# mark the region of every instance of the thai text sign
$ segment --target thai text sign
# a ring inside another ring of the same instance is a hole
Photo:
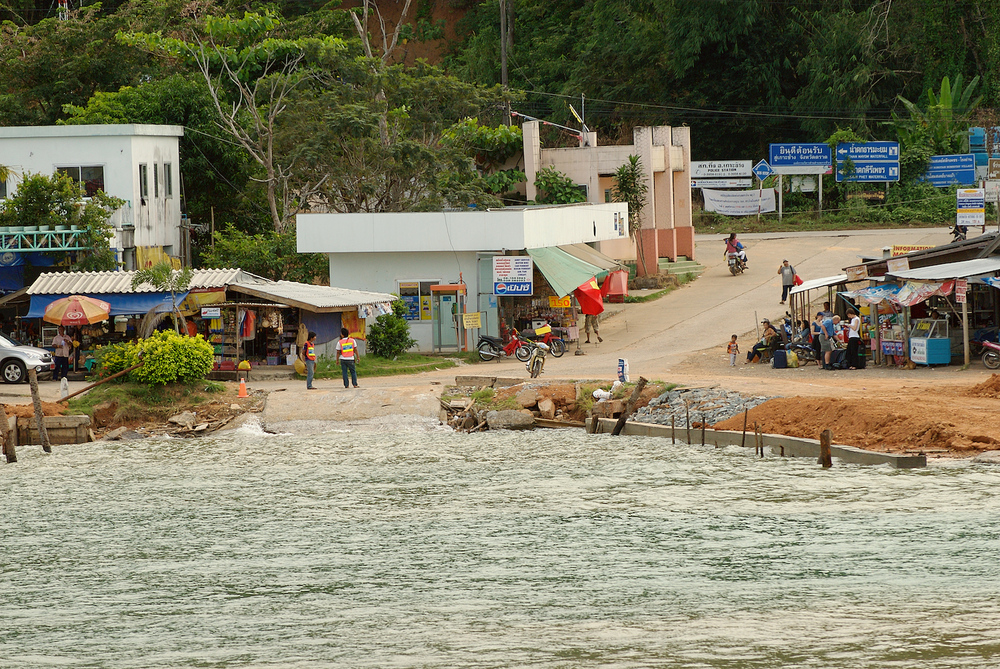
[[[849,143],[838,143],[836,154],[837,162],[836,180],[856,182],[887,182],[899,180],[899,142],[881,142]]]
[[[981,226],[985,225],[985,189],[959,189],[956,194],[957,200],[957,225],[964,226]]]
[[[747,191],[721,191],[708,189],[702,190],[705,202],[705,210],[731,216],[746,216],[775,211],[775,190],[771,188],[766,188],[759,191],[755,190]]]
[[[822,143],[779,143],[770,145],[769,163],[776,174],[824,174],[832,170],[832,153],[829,145]]]
[[[714,178],[721,178],[725,179],[739,177],[747,177],[751,176],[752,164],[752,160],[731,160],[727,161],[691,161],[691,175],[692,179]]]
[[[466,313],[462,314],[462,318],[464,329],[472,329],[481,327],[481,312],[474,312],[472,313]]]
[[[533,263],[531,258],[527,256],[493,256],[493,282],[495,295],[512,296],[529,296],[533,294]]]
[[[976,183],[975,167],[975,158],[973,154],[959,154],[955,155],[945,155],[931,156],[928,170],[919,180],[929,182],[936,187],[947,187],[953,185],[967,185]]]

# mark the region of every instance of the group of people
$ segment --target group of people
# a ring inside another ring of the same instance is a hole
[[[833,352],[836,347],[837,326],[841,323],[840,317],[831,313],[828,301],[824,306],[824,310],[817,313],[811,327],[811,331],[813,338],[813,347],[817,354],[817,359],[824,370],[832,370],[836,368],[832,365]],[[863,364],[860,357],[861,341],[861,319],[856,310],[852,307],[847,309],[847,346],[845,354],[847,368],[852,370],[861,368]]]
[[[356,340],[351,337],[348,328],[340,328],[341,337],[336,346],[336,361],[340,362],[344,387],[348,389],[350,381],[354,388],[359,388],[356,368],[356,364],[359,354]],[[315,350],[315,342],[317,335],[314,331],[309,331],[305,342],[301,350],[301,357],[305,364],[306,370],[306,386],[307,390],[317,389],[313,384],[317,357]]]

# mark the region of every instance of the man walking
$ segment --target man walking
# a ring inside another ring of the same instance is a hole
[[[338,341],[336,349],[336,355],[341,365],[344,387],[348,389],[349,376],[354,388],[358,388],[356,368],[357,348],[357,344],[355,340],[349,336],[349,330],[346,328],[341,328],[341,332],[342,338]]]
[[[796,272],[793,266],[790,265],[788,260],[786,258],[778,269],[777,274],[781,276],[783,289],[780,304],[785,304],[789,292],[794,286]]]

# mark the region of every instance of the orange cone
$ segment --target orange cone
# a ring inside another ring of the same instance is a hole
[[[239,386],[238,398],[247,398],[248,396],[245,379],[241,378]]]

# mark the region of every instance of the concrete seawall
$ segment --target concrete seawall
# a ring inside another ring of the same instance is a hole
[[[865,465],[887,465],[900,469],[926,467],[926,455],[906,455],[875,452],[844,445],[831,445],[831,455],[845,463]],[[818,459],[820,454],[820,444],[819,440],[770,434],[763,434],[764,447],[770,450],[771,454],[786,457],[808,457]],[[626,422],[621,434],[632,436],[645,436],[663,438],[671,438],[671,427],[662,425]],[[722,446],[743,445],[743,432],[705,429],[705,443]],[[617,419],[599,419],[595,433],[611,433],[617,423]],[[674,435],[677,441],[686,443],[687,430],[677,428]],[[692,443],[701,443],[701,429],[691,429]],[[754,432],[747,432],[746,447],[754,445]]]

